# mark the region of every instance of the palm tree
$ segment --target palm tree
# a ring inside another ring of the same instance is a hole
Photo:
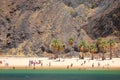
[[[93,60],[94,58],[94,53],[96,53],[98,49],[97,48],[95,44],[91,44],[89,48],[90,52],[92,55],[91,59]]]
[[[68,42],[70,46],[70,51],[72,51],[72,47],[74,43],[74,39],[72,38],[70,38],[69,37]],[[72,55],[71,54],[71,56],[72,56]]]
[[[112,59],[112,50],[115,45],[115,41],[113,39],[109,39],[108,43],[109,45],[110,55],[110,59]]]
[[[102,38],[98,38],[97,41],[96,45],[98,49],[98,52],[100,52],[100,45],[102,44],[103,40]]]
[[[52,41],[50,45],[51,49],[53,49],[56,54],[56,59],[58,56],[59,51],[63,49],[63,46],[61,41],[57,39],[56,39],[52,40]]]
[[[60,53],[64,53],[65,48],[65,44],[62,44],[60,48]]]
[[[100,50],[101,53],[102,51],[103,57],[102,55],[102,60],[105,60],[105,54],[107,51],[107,42],[103,41],[102,42],[99,46]]]
[[[80,54],[80,58],[83,59],[84,59],[84,55],[83,52],[84,53],[88,51],[88,47],[85,41],[84,42],[83,40],[79,43],[78,48],[80,51],[81,52],[82,52],[82,54]]]

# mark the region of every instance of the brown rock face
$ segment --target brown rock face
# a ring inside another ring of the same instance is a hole
[[[72,36],[75,40],[75,44],[76,44],[82,39],[87,40],[85,41],[95,39],[102,36],[109,36],[115,30],[116,30],[120,31],[120,27],[119,29],[120,23],[120,5],[119,7],[120,0],[70,0],[0,0],[0,49],[5,53],[9,53],[14,54],[23,53],[26,55],[31,54],[35,54],[39,55],[44,52],[50,52],[49,45],[52,39],[57,38],[59,38],[63,43],[67,44],[68,39]]]
[[[89,17],[88,24],[85,25],[84,28],[87,32],[90,37],[91,35],[91,38],[96,39],[94,38],[102,37],[106,37],[110,35],[113,35],[111,34],[115,32],[113,31],[117,31],[120,32],[120,26],[119,28],[120,24],[119,25],[120,21],[120,4],[119,6],[120,0],[116,1],[113,1],[111,5],[110,3],[102,13],[100,12],[95,16],[94,16],[90,18]]]

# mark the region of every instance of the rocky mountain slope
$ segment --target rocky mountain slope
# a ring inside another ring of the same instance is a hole
[[[105,37],[112,36],[114,31],[116,31],[120,32],[120,0],[0,0],[0,51],[3,53],[7,53],[15,55],[19,53],[22,53],[26,55],[33,54],[39,55],[43,53],[44,52],[50,52],[49,45],[52,39],[57,38],[59,38],[63,43],[67,44],[68,38],[73,37],[75,40],[75,44],[79,43],[80,40],[84,40],[88,41],[88,42],[96,39],[99,37]]]

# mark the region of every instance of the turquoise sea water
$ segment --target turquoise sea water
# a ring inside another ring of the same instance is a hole
[[[120,70],[0,70],[0,80],[120,80]]]

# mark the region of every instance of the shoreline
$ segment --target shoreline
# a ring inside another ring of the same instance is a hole
[[[114,58],[111,60],[107,59],[103,61],[101,59],[99,60],[93,59],[95,60],[91,60],[88,58],[84,58],[86,59],[82,60],[78,58],[60,58],[60,62],[59,59],[51,59],[47,58],[31,57],[26,57],[28,58],[24,57],[0,57],[0,69],[24,69],[28,70],[30,69],[45,70],[62,70],[60,69],[67,70],[120,70],[120,58]]]
[[[54,66],[50,67],[46,66],[42,67],[32,67],[18,66],[11,66],[7,67],[0,67],[0,69],[5,70],[9,69],[12,70],[120,70],[120,67],[104,67],[106,68],[100,67],[93,67],[95,68],[89,67],[71,67],[69,68],[60,66],[56,67]]]

